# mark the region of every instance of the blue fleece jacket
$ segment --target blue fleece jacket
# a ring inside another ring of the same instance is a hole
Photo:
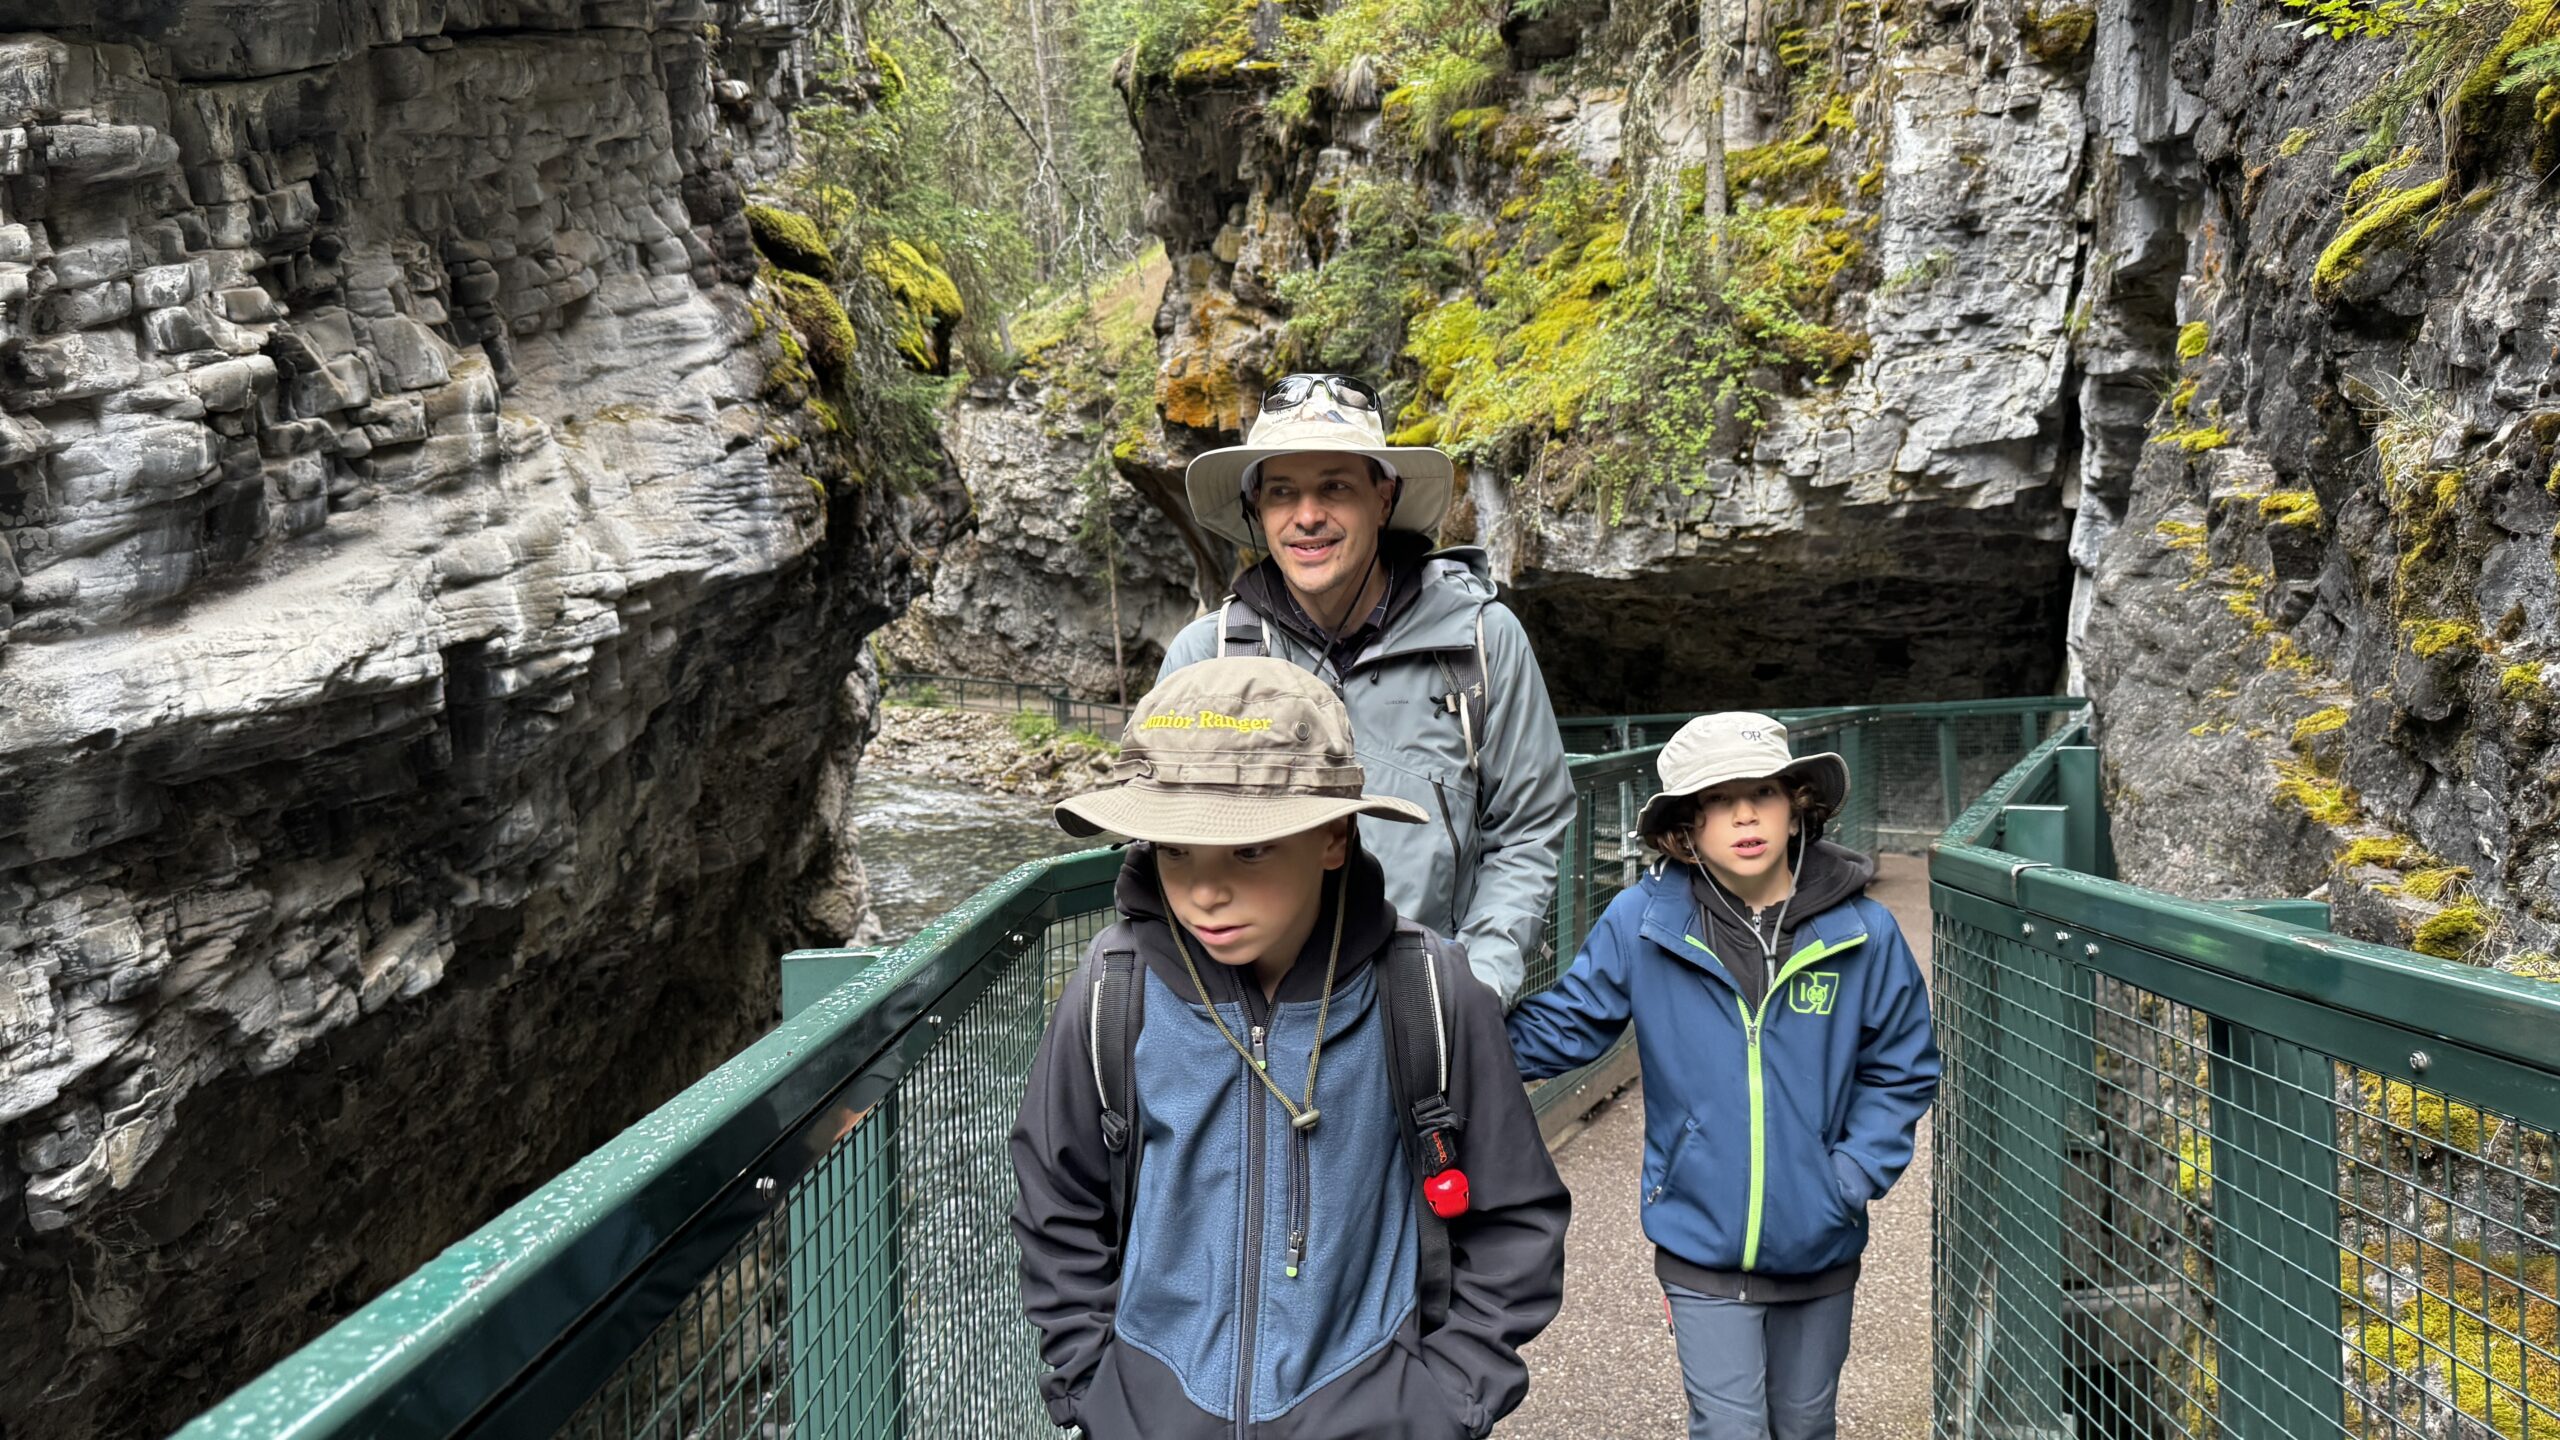
[[[1547,1077],[1595,1060],[1634,1020],[1645,1094],[1646,1142],[1641,1181],[1645,1234],[1668,1254],[1708,1270],[1814,1275],[1857,1257],[1866,1245],[1865,1205],[1892,1185],[1912,1157],[1915,1125],[1933,1098],[1940,1067],[1924,981],[1893,917],[1879,902],[1857,894],[1800,923],[1756,1013],[1747,1010],[1731,974],[1702,938],[1686,870],[1666,866],[1612,901],[1560,984],[1523,1002],[1506,1023],[1523,1077]]]

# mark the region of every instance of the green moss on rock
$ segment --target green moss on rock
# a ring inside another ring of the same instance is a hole
[[[2314,266],[2313,297],[2324,304],[2334,304],[2374,251],[2404,243],[2427,209],[2441,201],[2447,185],[2442,177],[2394,192],[2364,208],[2325,248]]]
[[[2087,4],[2056,6],[2030,4],[2023,15],[2022,40],[2029,54],[2046,65],[2059,65],[2076,59],[2088,49],[2095,33],[2097,18],[2095,7]]]
[[[2421,953],[2447,959],[2460,959],[2484,939],[2488,931],[2488,914],[2476,901],[2464,899],[2447,906],[2417,926],[2411,946]]]
[[[2514,6],[2514,17],[2498,40],[2457,86],[2448,111],[2459,118],[2463,140],[2475,144],[2489,137],[2496,126],[2510,63],[2526,47],[2549,36],[2556,19],[2560,19],[2560,0],[2522,0]]]
[[[2349,721],[2349,713],[2343,706],[2330,706],[2303,717],[2294,727],[2291,736],[2292,745],[2299,748],[2316,736],[2343,730]]]
[[[2360,802],[2355,793],[2341,782],[2323,776],[2306,764],[2284,760],[2277,765],[2279,778],[2274,790],[2277,799],[2298,809],[2314,822],[2334,828],[2354,824],[2360,816]]]
[[[1791,140],[1733,151],[1727,157],[1727,185],[1736,193],[1757,187],[1772,195],[1792,191],[1819,171],[1831,154],[1828,144],[1811,140]]]
[[[2405,896],[2430,902],[2442,902],[2457,887],[2470,880],[2472,873],[2470,867],[2447,864],[2434,864],[2411,869],[2397,885],[2384,888]]]
[[[2424,858],[2424,852],[2409,838],[2402,836],[2364,837],[2350,842],[2341,852],[2335,862],[2340,868],[2352,869],[2370,866],[2388,869],[2401,869],[2415,857]]]
[[[813,219],[794,211],[768,204],[750,204],[745,213],[755,245],[764,258],[781,269],[830,283],[838,274],[834,258]]]
[[[952,277],[907,241],[898,240],[865,256],[865,266],[885,284],[898,305],[897,348],[916,369],[937,373],[942,367],[938,339],[964,316],[964,301]]]
[[[2191,361],[2202,357],[2208,348],[2210,333],[2208,321],[2192,321],[2181,326],[2176,340],[2176,354],[2181,361]]]
[[[2403,628],[2409,637],[2412,652],[2422,658],[2432,658],[2457,648],[2479,649],[2482,637],[2476,626],[2468,622],[2454,619],[2405,622]]]
[[[2272,525],[2305,527],[2318,525],[2322,515],[2322,508],[2316,494],[2307,490],[2279,490],[2261,497],[2258,503],[2260,516]]]
[[[847,312],[828,285],[810,276],[778,268],[768,268],[763,276],[806,350],[808,366],[813,375],[831,389],[841,390],[848,382],[857,336]]]
[[[2217,450],[2230,444],[2233,438],[2231,430],[2216,422],[2202,425],[2177,427],[2155,436],[2152,443],[2175,446],[2191,455]]]

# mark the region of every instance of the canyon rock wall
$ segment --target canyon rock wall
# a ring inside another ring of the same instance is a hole
[[[0,1431],[54,1437],[161,1433],[690,1080],[770,1022],[778,951],[854,932],[865,908],[849,822],[849,768],[870,726],[860,642],[912,594],[906,502],[851,481],[800,412],[764,403],[775,356],[743,195],[790,155],[785,112],[804,87],[799,0],[270,0],[261,4],[0,2],[0,868],[0,1349],[29,1360],[0,1378]]]

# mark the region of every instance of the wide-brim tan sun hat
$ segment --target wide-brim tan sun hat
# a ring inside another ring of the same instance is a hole
[[[1265,843],[1308,831],[1344,817],[1366,815],[1401,823],[1426,824],[1427,814],[1409,801],[1363,794],[1364,773],[1355,756],[1347,710],[1330,688],[1290,662],[1264,656],[1205,660],[1175,672],[1133,706],[1110,785],[1057,803],[1054,818],[1070,834],[1086,837],[1107,833],[1163,845],[1229,847]]]
[[[1684,724],[1664,746],[1656,761],[1661,789],[1646,801],[1636,821],[1639,834],[1659,834],[1662,814],[1672,803],[1728,781],[1779,777],[1800,778],[1810,785],[1823,808],[1836,815],[1849,793],[1850,774],[1844,757],[1828,752],[1798,757],[1791,754],[1786,726],[1772,717],[1752,712],[1724,712],[1696,717]]]
[[[1387,445],[1378,413],[1341,406],[1321,393],[1282,413],[1257,415],[1242,445],[1209,451],[1192,460],[1185,473],[1186,495],[1195,519],[1204,529],[1249,549],[1264,549],[1266,538],[1246,520],[1243,508],[1247,470],[1274,456],[1314,451],[1348,452],[1382,462],[1402,484],[1387,528],[1435,536],[1454,494],[1455,466],[1449,455],[1433,447]]]

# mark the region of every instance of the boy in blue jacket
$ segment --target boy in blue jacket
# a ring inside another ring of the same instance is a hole
[[[1417,806],[1366,791],[1344,703],[1320,679],[1280,658],[1211,659],[1175,672],[1135,706],[1110,786],[1061,802],[1057,818],[1073,833],[1129,836],[1110,926],[1065,988],[1032,1070],[1011,1143],[1023,1298],[1049,1371],[1041,1385],[1052,1419],[1095,1440],[1478,1440],[1527,1393],[1520,1348],[1557,1313],[1569,1203],[1512,1062],[1496,993],[1473,980],[1463,951],[1399,919],[1354,818],[1424,824]]]
[[[1641,1211],[1673,1322],[1695,1440],[1831,1440],[1869,1204],[1893,1184],[1913,1155],[1915,1126],[1933,1098],[1940,1067],[1923,979],[1891,913],[1863,893],[1876,872],[1871,859],[1819,838],[1847,794],[1848,768],[1837,754],[1791,758],[1784,725],[1763,715],[1735,712],[1697,717],[1679,731],[1658,757],[1662,789],[1647,802],[1636,828],[1662,859],[1608,907],[1560,984],[1523,1002],[1506,1023],[1524,1077],[1548,1077],[1597,1059],[1634,1018],[1647,1113]]]

